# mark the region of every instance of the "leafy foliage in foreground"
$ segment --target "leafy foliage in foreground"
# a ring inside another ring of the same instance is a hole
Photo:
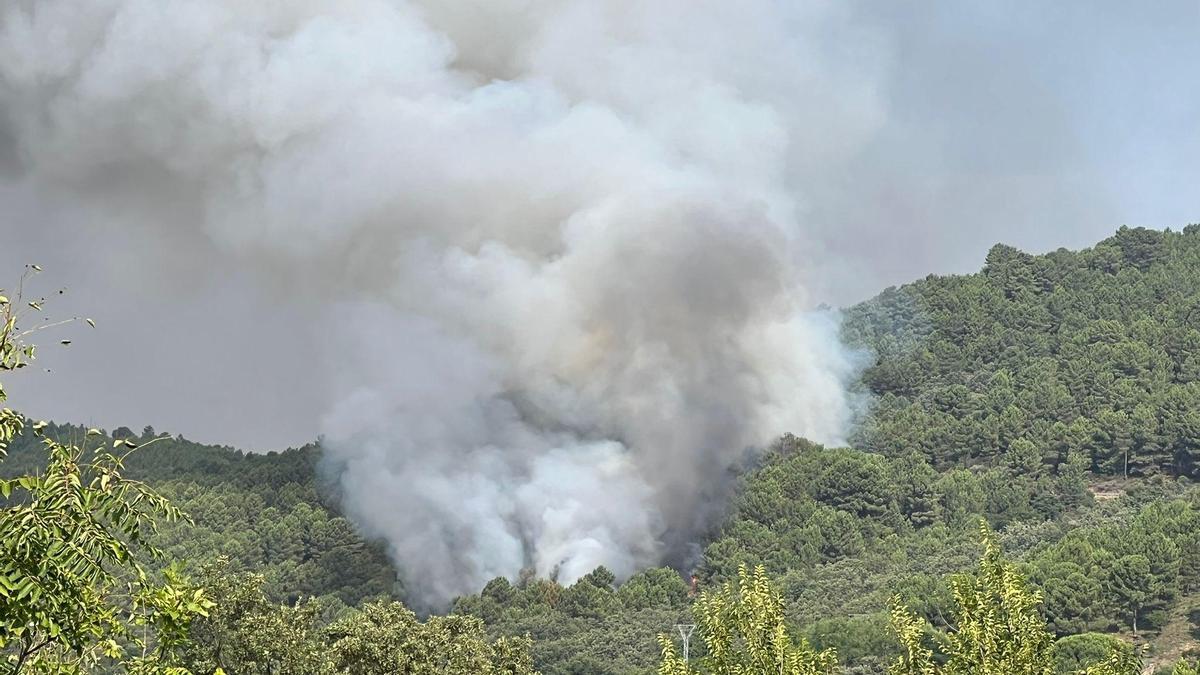
[[[1015,564],[1006,559],[995,536],[986,525],[981,525],[980,541],[983,552],[975,572],[955,575],[950,580],[954,604],[950,629],[941,633],[896,599],[891,610],[891,628],[898,639],[901,654],[888,669],[888,675],[1054,675],[1060,671],[1081,675],[1138,675],[1141,671],[1142,661],[1119,641],[1106,642],[1101,653],[1076,661],[1077,668],[1064,668],[1055,641],[1038,609],[1041,594],[1031,588]],[[837,672],[837,658],[834,650],[815,651],[804,638],[793,639],[783,612],[783,600],[761,566],[752,572],[742,565],[735,580],[724,584],[718,591],[703,594],[694,607],[707,655],[692,662],[679,656],[671,639],[661,635],[662,654],[659,675],[746,673],[785,673],[789,675],[826,675]]]
[[[180,520],[181,512],[153,489],[122,474],[124,456],[97,444],[68,445],[43,437],[44,421],[30,424],[30,434],[39,439],[48,458],[42,471],[0,480],[0,618],[0,656],[10,672],[71,673],[85,671],[109,661],[130,672],[174,672],[169,659],[174,648],[186,640],[191,622],[215,606],[202,589],[191,587],[184,578],[169,569],[161,583],[149,576],[142,562],[162,555],[146,538],[160,520]],[[9,298],[0,291],[0,373],[23,367],[35,355],[32,347],[23,343],[17,324],[19,315]],[[6,407],[0,417],[0,448],[6,449],[26,422]],[[133,447],[132,443],[116,443],[113,447]],[[29,306],[40,311],[40,302],[29,302]],[[0,386],[0,404],[7,398]],[[89,441],[100,435],[96,432],[87,434]]]
[[[659,638],[662,649],[662,662],[658,671],[659,675],[688,675],[706,673],[779,673],[785,675],[825,675],[835,672],[837,664],[836,651],[829,649],[818,652],[803,638],[794,641],[787,625],[782,597],[772,586],[763,567],[758,566],[752,572],[742,565],[735,580],[725,583],[717,592],[705,592],[694,605],[693,610],[707,654],[693,665],[676,653],[673,641],[665,636]]]
[[[955,609],[951,628],[942,639],[941,650],[945,656],[944,664],[936,667],[932,649],[924,644],[926,623],[897,601],[892,610],[892,624],[902,648],[902,655],[889,670],[889,675],[1050,675],[1055,672],[1054,641],[1038,608],[1040,596],[1030,590],[1017,568],[1003,558],[996,538],[986,528],[982,534],[983,554],[976,573],[957,575],[950,580]],[[1136,665],[1120,672],[1137,673]]]

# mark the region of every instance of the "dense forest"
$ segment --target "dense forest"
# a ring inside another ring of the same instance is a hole
[[[333,482],[324,479],[319,444],[265,455],[203,445],[145,429],[108,431],[41,423],[6,412],[7,458],[0,462],[4,559],[0,561],[0,646],[12,672],[334,673],[481,672],[563,675],[759,672],[818,673],[1138,673],[1145,669],[1189,675],[1200,652],[1200,317],[1200,226],[1178,232],[1123,228],[1091,249],[1034,256],[997,244],[979,274],[927,277],[844,311],[844,339],[871,359],[858,385],[867,404],[848,448],[828,448],[785,434],[746,468],[722,522],[714,523],[696,570],[648,569],[620,581],[602,567],[569,586],[531,576],[494,580],[475,595],[459,597],[446,614],[421,618],[404,607],[403,570],[394,570],[381,543],[364,540],[342,514]],[[33,355],[15,327],[17,298],[5,299],[4,370],[20,367]],[[678,624],[698,624],[687,663],[680,655]],[[69,533],[79,537],[77,550],[59,543]]]

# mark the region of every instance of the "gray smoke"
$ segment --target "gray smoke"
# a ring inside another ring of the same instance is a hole
[[[310,298],[312,320],[321,324],[336,401],[322,423],[327,457],[339,474],[346,507],[368,533],[385,537],[418,600],[436,603],[527,567],[569,582],[603,563],[623,577],[677,549],[700,527],[726,470],[746,451],[786,429],[828,442],[839,439],[851,413],[844,387],[854,365],[838,343],[834,318],[806,312],[802,205],[790,182],[865,139],[880,119],[868,62],[861,71],[822,64],[822,43],[851,31],[837,11],[772,3],[404,2],[373,0],[278,3],[37,0],[7,4],[0,44],[7,117],[40,184],[65,187],[172,241],[203,233],[224,253],[260,270],[274,284]]]
[[[263,443],[315,415],[349,510],[367,532],[385,537],[417,598],[432,604],[528,566],[568,581],[603,562],[622,576],[679,551],[710,514],[728,468],[745,450],[787,430],[824,442],[841,439],[852,407],[844,390],[855,361],[837,342],[835,315],[811,311],[815,297],[853,298],[936,266],[972,267],[996,238],[1037,246],[1084,243],[1120,218],[1188,213],[1186,199],[1147,212],[1149,189],[1109,199],[1141,155],[1112,153],[1113,171],[1085,172],[1109,139],[1126,138],[1125,118],[1078,120],[1130,98],[1056,64],[1087,63],[1072,36],[1080,25],[1146,29],[1139,40],[1160,50],[1162,91],[1188,81],[1194,40],[1150,28],[1188,24],[1170,15],[1141,23],[1055,8],[1047,17],[982,9],[869,10],[854,3],[577,0],[190,0],[0,0],[0,224],[13,229],[0,262],[58,261],[103,329],[95,333],[105,351],[59,356],[63,371],[100,373],[91,388],[60,385],[41,401],[45,416],[102,408],[110,419],[136,409],[161,428],[205,425]],[[1171,119],[1146,121],[1147,107],[1133,104],[1127,117],[1153,128],[1186,128],[1197,96],[1166,107]],[[1150,184],[1191,183],[1164,168]],[[1186,156],[1192,136],[1162,147]]]

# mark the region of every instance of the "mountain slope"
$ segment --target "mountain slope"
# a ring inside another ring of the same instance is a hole
[[[335,496],[324,488],[317,469],[320,453],[316,445],[265,454],[246,453],[227,447],[198,444],[182,438],[158,437],[149,427],[139,436],[122,427],[111,434],[143,445],[126,459],[127,476],[152,484],[193,519],[194,523],[163,523],[152,541],[166,552],[168,559],[186,561],[193,570],[224,555],[239,569],[253,570],[264,575],[269,596],[290,603],[303,596],[329,596],[350,605],[372,597],[403,595],[395,573],[381,546],[364,540],[337,508]],[[29,432],[15,439],[8,459],[0,465],[0,476],[14,476],[34,470],[43,457],[37,439]],[[83,439],[85,428],[56,424],[45,431],[50,437]]]
[[[875,357],[859,384],[874,402],[848,448],[827,448],[785,435],[744,474],[723,522],[714,524],[697,571],[702,590],[734,575],[738,564],[765,565],[784,592],[789,619],[819,648],[836,647],[849,673],[882,673],[897,648],[887,632],[885,609],[895,595],[943,628],[950,601],[944,577],[970,568],[978,555],[976,529],[980,517],[998,529],[1001,542],[1042,592],[1049,626],[1061,637],[1096,630],[1149,640],[1152,656],[1160,627],[1171,625],[1162,650],[1176,650],[1191,626],[1188,609],[1200,587],[1200,491],[1194,485],[1200,462],[1200,226],[1177,232],[1123,228],[1091,249],[1034,256],[998,244],[978,274],[927,278],[886,292],[845,312],[844,338]],[[326,597],[329,617],[342,605],[404,592],[380,545],[364,540],[338,511],[336,493],[319,479],[320,450],[316,445],[262,456],[165,437],[132,454],[128,471],[166,492],[196,523],[165,526],[156,539],[172,556],[197,566],[224,554],[242,568],[262,571],[272,597],[287,603],[308,595]],[[484,618],[493,636],[532,635],[536,665],[545,674],[651,673],[658,658],[655,637],[691,620],[687,585],[678,571],[652,568],[619,585],[602,568],[569,587],[531,577],[493,581],[475,595],[458,599],[453,609]],[[10,476],[36,464],[37,450],[26,437],[0,469]],[[156,434],[118,429],[112,435],[146,443]],[[57,436],[83,435],[82,428],[54,427]]]

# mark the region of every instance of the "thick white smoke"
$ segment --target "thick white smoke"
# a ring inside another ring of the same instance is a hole
[[[850,417],[844,384],[854,368],[828,315],[808,313],[803,183],[837,167],[880,125],[874,35],[852,27],[839,3],[619,1],[190,0],[5,0],[0,18],[0,98],[24,169],[38,185],[106,205],[108,220],[190,236],[202,231],[225,253],[253,265],[262,285],[306,296],[332,368],[339,401],[324,421],[326,453],[340,476],[346,507],[367,532],[385,537],[418,600],[438,602],[529,566],[569,581],[604,563],[622,576],[680,549],[709,515],[728,469],[746,450],[784,431],[835,442]],[[833,58],[851,43],[857,58]]]

